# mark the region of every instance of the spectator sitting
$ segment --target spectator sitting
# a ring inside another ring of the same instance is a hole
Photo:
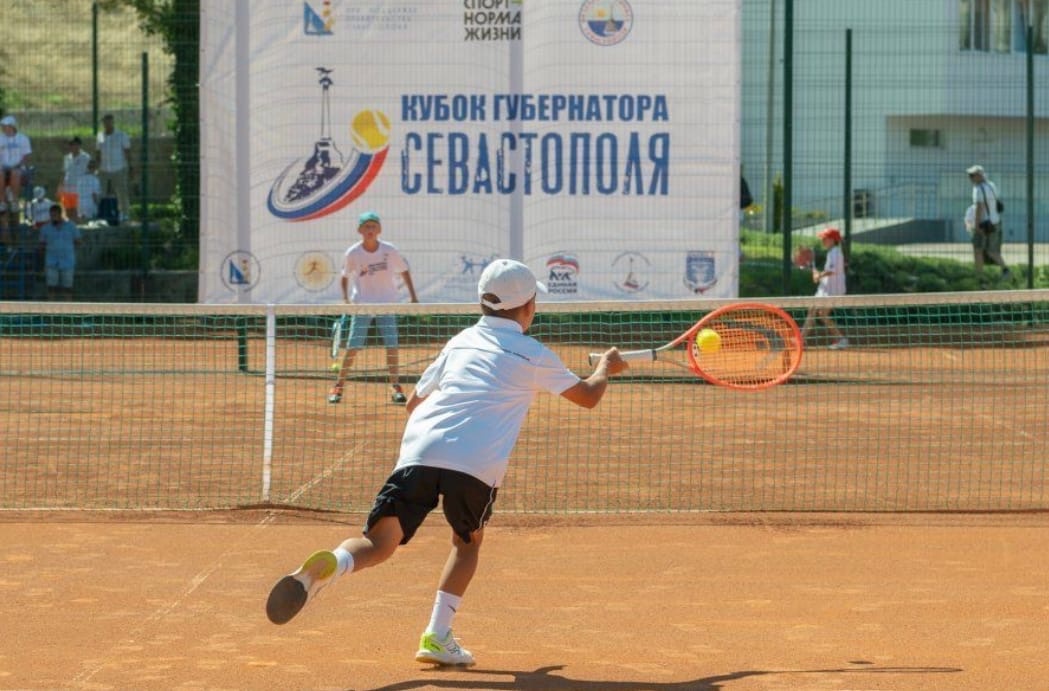
[[[17,120],[12,116],[8,115],[0,119],[0,128],[3,132],[0,136],[0,213],[8,209],[9,204],[12,211],[17,208],[21,194],[23,178],[29,157],[32,152],[31,143],[28,137],[17,130]]]
[[[76,190],[77,198],[77,216],[80,221],[89,221],[95,219],[98,214],[98,208],[101,196],[101,183],[96,173],[97,163],[91,159],[87,166],[86,172],[78,177]]]
[[[45,189],[41,186],[36,186],[33,190],[33,196],[27,207],[26,214],[28,222],[35,228],[39,229],[51,220],[50,213],[50,209],[54,202],[47,198]]]

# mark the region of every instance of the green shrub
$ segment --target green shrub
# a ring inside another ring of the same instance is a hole
[[[1027,266],[1013,266],[1010,280],[1000,281],[998,267],[986,267],[982,274],[975,273],[971,259],[964,261],[938,257],[918,257],[904,254],[891,247],[853,242],[847,268],[848,290],[849,294],[883,294],[970,291],[994,288],[1025,288],[1027,284]],[[743,258],[740,269],[739,297],[754,298],[783,295],[782,240],[781,235],[742,230],[740,239]],[[809,295],[815,291],[810,273],[792,268],[789,295]],[[822,265],[826,253],[815,238],[794,238],[794,252],[800,246],[810,246],[816,250],[817,265]],[[1049,266],[1036,267],[1034,285],[1037,289],[1049,287]]]

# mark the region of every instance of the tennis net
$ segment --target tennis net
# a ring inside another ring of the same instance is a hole
[[[499,499],[499,510],[528,513],[743,511],[1012,511],[1049,509],[1049,291],[771,299],[802,323],[811,307],[829,306],[850,347],[831,351],[827,330],[813,329],[799,371],[788,384],[752,394],[719,388],[667,363],[636,363],[614,383],[597,409],[587,412],[555,396],[539,396],[528,416]],[[331,326],[342,314],[398,312],[400,374],[407,390],[449,337],[478,318],[473,305],[321,306],[251,306],[0,303],[0,509],[216,509],[268,505],[339,511],[364,511],[394,464],[406,411],[389,400],[386,354],[374,330],[352,369],[342,403],[329,405]],[[663,303],[542,304],[531,333],[554,349],[574,372],[588,374],[587,352],[612,345],[637,349],[664,344],[725,300]]]

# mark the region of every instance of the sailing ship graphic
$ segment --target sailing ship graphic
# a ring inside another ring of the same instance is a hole
[[[306,221],[324,217],[341,209],[363,194],[380,171],[387,154],[391,124],[385,114],[377,110],[362,110],[352,118],[350,130],[352,148],[344,155],[332,134],[331,91],[334,81],[332,77],[333,70],[326,67],[316,67],[321,92],[319,137],[314,143],[312,152],[309,156],[292,161],[276,178],[268,194],[267,207],[274,216],[289,221]]]

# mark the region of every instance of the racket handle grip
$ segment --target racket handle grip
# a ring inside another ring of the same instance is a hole
[[[619,354],[623,360],[632,361],[637,361],[641,360],[648,361],[654,361],[657,359],[656,350],[652,349],[644,349],[646,350],[622,351]],[[588,358],[590,366],[594,366],[600,359],[604,353],[590,353]]]

